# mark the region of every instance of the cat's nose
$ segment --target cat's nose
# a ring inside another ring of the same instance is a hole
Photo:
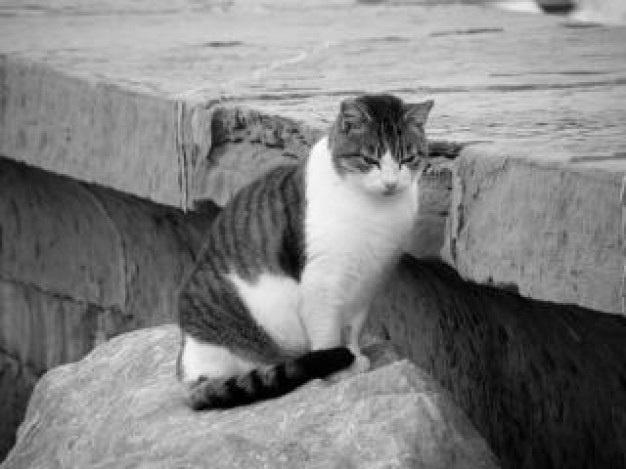
[[[384,186],[385,194],[389,194],[394,193],[398,185],[397,181],[384,181],[383,186]]]

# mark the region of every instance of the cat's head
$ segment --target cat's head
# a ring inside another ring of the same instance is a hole
[[[423,171],[427,164],[428,150],[424,127],[429,113],[434,103],[430,100],[414,104],[406,103],[393,95],[365,95],[348,99],[341,102],[339,114],[331,129],[329,141],[329,146],[336,171],[351,184],[373,195],[390,196],[400,193],[408,188]]]

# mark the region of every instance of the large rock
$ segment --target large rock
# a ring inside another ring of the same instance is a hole
[[[280,399],[232,410],[197,413],[188,408],[174,373],[179,334],[173,325],[124,334],[100,346],[80,362],[59,367],[47,373],[37,386],[18,436],[18,443],[5,461],[4,469],[75,467],[117,468],[121,467],[306,468],[362,468],[385,467],[410,468],[495,468],[494,458],[485,443],[450,399],[429,376],[407,361],[390,362],[390,351],[373,350],[373,360],[381,366],[366,374],[350,377],[334,384],[316,381]]]

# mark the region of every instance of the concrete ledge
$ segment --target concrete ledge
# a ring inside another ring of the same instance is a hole
[[[626,164],[623,159],[605,160],[582,165],[574,161],[560,161],[541,155],[539,149],[528,148],[528,155],[523,156],[497,145],[479,145],[467,148],[455,164],[453,200],[443,255],[462,276],[481,283],[513,287],[523,295],[563,303],[573,303],[606,312],[626,314],[623,308],[624,243],[621,193]]]
[[[182,202],[181,176],[177,148],[177,103],[173,101],[123,88],[113,83],[69,75],[49,66],[9,56],[0,56],[0,82],[2,86],[2,99],[0,103],[0,154],[58,174],[66,175],[85,182],[95,183],[159,202],[180,207]]]

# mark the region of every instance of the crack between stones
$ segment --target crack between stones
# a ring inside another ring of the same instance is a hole
[[[622,277],[622,314],[626,314],[626,238],[626,175],[622,179],[622,188],[620,192],[620,197],[622,204],[621,217],[622,227],[619,238],[622,248],[622,262],[623,266]]]
[[[187,212],[188,208],[189,192],[188,159],[186,149],[184,131],[184,126],[186,110],[186,104],[184,100],[178,99],[175,104],[175,115],[176,130],[175,141],[179,171],[178,179],[180,195],[181,196],[180,203],[181,207],[184,212]]]
[[[7,277],[0,275],[0,282],[6,282],[17,286],[34,290],[40,294],[46,295],[60,301],[65,301],[80,305],[90,306],[90,305],[96,308],[104,310],[109,309],[120,308],[120,305],[110,304],[112,305],[100,305],[81,298],[75,298],[70,295],[46,289],[37,284],[30,282]]]
[[[107,210],[96,194],[92,192],[87,184],[79,183],[79,185],[91,200],[111,226],[117,237],[117,244],[121,247],[122,257],[123,286],[122,299],[123,306],[125,311],[128,311],[129,296],[127,293],[129,289],[129,265],[126,245],[123,237],[120,233],[120,231],[113,218]]]

